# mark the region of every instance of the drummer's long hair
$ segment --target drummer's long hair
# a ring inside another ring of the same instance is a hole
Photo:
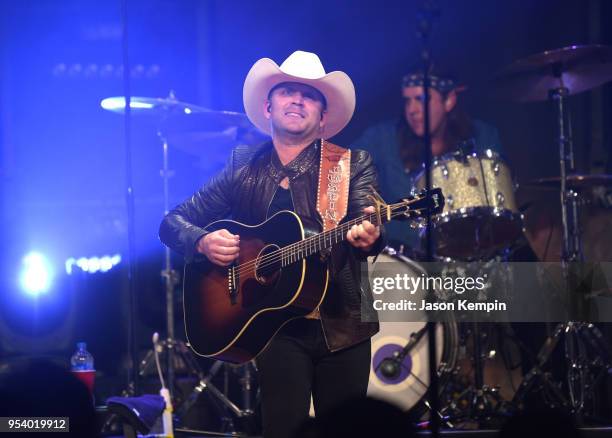
[[[414,133],[406,120],[404,107],[402,105],[402,111],[398,121],[397,131],[400,156],[407,171],[421,170],[425,151],[423,138],[418,136]],[[448,114],[445,137],[445,144],[449,147],[449,151],[453,150],[456,146],[474,136],[471,119],[461,106],[459,98],[455,106]],[[443,101],[447,98],[448,93],[441,93]]]

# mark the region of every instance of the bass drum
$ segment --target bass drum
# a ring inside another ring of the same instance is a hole
[[[411,334],[417,334],[422,330],[426,330],[426,322],[381,322],[379,332],[372,339],[372,355],[368,391],[369,396],[390,402],[420,417],[425,411],[424,398],[429,387],[428,338],[426,331],[402,361],[399,376],[391,378],[384,376],[379,366],[385,358],[393,357],[394,353],[400,351],[410,340]],[[448,321],[436,324],[437,344],[437,363],[440,393],[442,393],[456,365],[459,348],[459,339],[457,325],[451,315]],[[397,253],[391,248],[386,248],[378,257],[374,264],[369,263],[369,275],[371,280],[376,274],[377,268],[381,270],[384,263],[384,271],[381,276],[389,273],[419,277],[426,273],[422,267],[412,260]],[[388,263],[394,264],[392,269]]]

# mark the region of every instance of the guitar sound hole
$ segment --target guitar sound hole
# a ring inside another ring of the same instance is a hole
[[[268,286],[274,283],[279,278],[281,267],[281,261],[278,253],[274,254],[273,253],[281,248],[276,245],[266,245],[261,251],[257,258],[255,272],[257,281],[261,284]]]

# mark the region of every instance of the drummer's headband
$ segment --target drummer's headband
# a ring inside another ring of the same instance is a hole
[[[436,90],[442,94],[446,94],[452,90],[463,91],[466,87],[459,86],[455,80],[447,77],[445,78],[430,74],[429,79],[430,87]],[[402,87],[422,87],[424,83],[424,77],[422,73],[412,73],[404,76],[402,80]]]

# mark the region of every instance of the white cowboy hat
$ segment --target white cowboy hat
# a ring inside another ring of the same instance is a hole
[[[354,86],[348,75],[340,71],[326,73],[317,54],[301,51],[297,51],[292,54],[279,66],[272,60],[268,58],[262,58],[253,65],[246,77],[243,89],[243,100],[246,114],[251,122],[262,131],[267,134],[271,134],[270,123],[264,114],[264,103],[271,89],[282,82],[298,82],[314,87],[324,95],[327,103],[326,123],[322,135],[326,140],[339,132],[348,124],[354,112],[356,99]]]

